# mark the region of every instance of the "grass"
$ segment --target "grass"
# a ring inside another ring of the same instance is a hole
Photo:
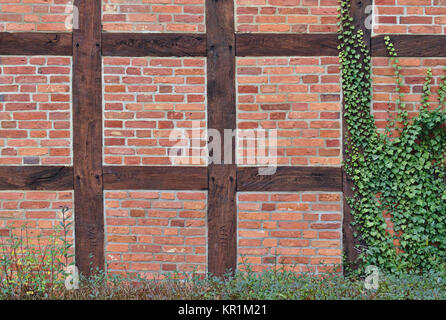
[[[444,274],[409,275],[405,274],[395,275],[384,275],[380,277],[378,290],[366,290],[363,278],[346,278],[339,274],[330,273],[323,276],[317,276],[313,274],[300,274],[286,270],[277,271],[269,270],[262,273],[249,272],[249,265],[248,270],[229,273],[223,278],[188,273],[180,274],[172,273],[168,278],[161,280],[147,280],[131,276],[108,275],[98,270],[90,278],[80,277],[79,289],[73,290],[68,290],[61,286],[56,287],[51,290],[29,292],[23,295],[16,294],[0,285],[0,299],[15,300],[19,299],[24,300],[56,299],[65,300],[221,300],[358,300],[403,300],[407,299],[446,300],[446,278]]]

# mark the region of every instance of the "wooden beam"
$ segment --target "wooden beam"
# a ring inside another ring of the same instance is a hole
[[[236,34],[236,55],[239,56],[338,56],[338,49],[337,51],[338,42],[337,33],[329,33],[327,34]]]
[[[152,34],[142,33],[138,34],[118,33],[102,33],[102,54],[105,56],[202,56],[206,56],[206,34]]]
[[[59,55],[72,56],[72,33],[14,33],[0,32],[0,55]]]
[[[270,192],[277,191],[275,192],[287,191],[291,192],[304,191],[319,191],[342,192],[342,172],[341,168],[333,167],[282,167],[278,166],[275,174],[271,175],[258,175],[258,167],[239,167],[237,170],[237,191],[242,192],[255,191]]]
[[[352,267],[355,267],[355,263],[357,260],[358,254],[356,247],[359,241],[354,235],[356,232],[356,228],[351,224],[354,220],[349,206],[346,199],[354,196],[353,188],[354,184],[345,172],[346,171],[342,169],[343,208],[343,224],[342,228],[343,240],[343,249],[346,259],[351,263],[353,263]],[[373,47],[371,36],[371,26],[367,26],[365,22],[368,16],[371,12],[366,13],[366,7],[373,5],[373,0],[352,0],[351,3],[350,13],[353,18],[353,24],[356,28],[356,30],[363,30],[364,34],[364,42],[371,51]],[[345,106],[343,101],[342,133],[343,141],[343,158],[345,159],[347,155],[347,140],[349,136],[345,114]],[[364,72],[368,72],[365,69]]]
[[[10,166],[2,166],[0,169],[0,190],[73,190],[73,167],[42,166],[30,166],[28,167],[24,166],[20,167]]]
[[[209,170],[208,203],[208,272],[218,276],[223,276],[228,270],[235,271],[237,267],[237,217],[236,194],[236,187],[237,173],[235,165],[210,165]]]
[[[390,38],[397,52],[399,57],[446,57],[446,35],[390,35]],[[387,57],[388,55],[384,40],[384,34],[371,38],[372,48],[372,56],[379,57]]]
[[[103,173],[104,189],[109,190],[198,190],[207,190],[208,186],[208,171],[207,167],[150,167],[128,166],[108,166],[103,168]]]
[[[104,265],[104,231],[102,165],[102,113],[101,44],[101,1],[91,1],[75,0],[74,4],[79,10],[79,29],[74,30],[73,35],[73,126],[74,138],[73,142],[74,162],[75,238],[76,263],[80,271],[86,275],[90,275],[90,267],[103,269]]]
[[[352,23],[356,30],[362,30],[364,35],[364,42],[370,50],[371,44],[372,25],[366,23],[373,20],[371,18],[372,16],[372,11],[368,11],[373,5],[373,0],[351,0],[350,3],[351,7],[350,9],[351,15],[353,19]]]
[[[234,1],[206,0],[207,55],[207,83],[208,105],[208,127],[219,131],[224,138],[224,129],[236,129],[235,80],[235,47],[234,24]],[[208,272],[221,277],[228,269],[235,270],[237,263],[237,219],[236,196],[236,166],[234,160],[235,155],[234,148],[235,143],[231,143],[231,154],[226,154],[228,164],[219,164],[213,163],[209,165],[208,206]],[[223,149],[222,160],[226,157]]]

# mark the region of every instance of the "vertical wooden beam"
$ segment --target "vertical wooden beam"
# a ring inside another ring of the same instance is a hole
[[[354,237],[355,229],[352,225],[353,217],[351,213],[351,209],[348,205],[346,199],[347,197],[351,197],[355,194],[352,190],[353,186],[353,182],[349,178],[343,169],[343,239],[343,250],[348,262],[352,263],[357,260],[358,252],[355,248],[359,241]],[[372,13],[366,13],[367,6],[371,6],[373,4],[373,0],[351,0],[351,4],[350,13],[353,18],[353,24],[357,30],[363,30],[364,34],[364,40],[369,49],[371,45],[371,29],[366,27],[366,19]],[[343,128],[342,132],[343,138],[343,157],[345,160],[346,154],[346,139],[348,136],[347,124],[344,116],[345,112],[345,107],[343,104]]]
[[[357,31],[361,29],[364,33],[364,40],[370,50],[371,42],[372,26],[367,24],[372,22],[372,13],[371,9],[373,5],[373,0],[351,0],[351,15],[353,18],[353,24]]]
[[[235,85],[235,44],[234,21],[234,0],[206,0],[207,55],[208,127],[219,131],[223,139],[225,129],[236,129]],[[219,276],[223,275],[228,269],[235,270],[237,263],[237,230],[236,185],[235,144],[231,142],[231,157],[227,153],[226,158],[233,158],[231,164],[213,164],[209,165],[208,206],[208,271]],[[222,146],[222,163],[225,158],[224,150]]]
[[[101,66],[101,0],[75,0],[74,4],[79,10],[79,29],[73,30],[73,124],[74,184],[75,222],[75,241],[76,263],[80,271],[86,275],[90,274],[90,265],[94,268],[104,268],[104,235],[103,200],[102,163],[102,91]]]

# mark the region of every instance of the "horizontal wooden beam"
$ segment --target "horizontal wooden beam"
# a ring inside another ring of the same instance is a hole
[[[0,55],[57,55],[72,56],[72,33],[12,33],[2,32],[0,35]]]
[[[329,33],[327,34],[236,34],[236,55],[239,56],[338,56],[338,37],[336,33]]]
[[[0,190],[73,190],[73,167],[42,166],[32,166],[28,167],[24,166],[20,167],[8,166],[2,166],[0,169]]]
[[[102,33],[102,54],[109,56],[206,56],[206,34],[156,34]],[[236,34],[236,56],[338,56],[337,45],[337,36],[334,32],[329,34]],[[59,55],[72,56],[72,33],[14,33],[0,32],[0,55]],[[401,57],[446,57],[446,35],[390,35],[392,41]],[[384,42],[384,34],[372,38],[372,56],[388,56]]]
[[[342,169],[337,167],[277,167],[277,171],[272,175],[264,175],[260,176],[258,173],[259,168],[255,167],[239,167],[237,170],[237,191],[241,192],[244,191],[283,191],[288,192],[297,191],[330,191],[335,192],[337,191],[342,192]]]
[[[111,190],[141,189],[152,190],[206,190],[208,186],[208,167],[161,167],[117,166],[105,166],[103,169],[104,189]],[[341,187],[341,169],[328,167],[278,167],[276,173],[270,176],[258,176],[258,167],[238,167],[237,172],[237,191],[339,191]],[[18,167],[12,166],[0,166],[0,190],[73,190],[73,167],[42,166],[22,166]]]
[[[446,57],[446,35],[390,35],[390,38],[397,52],[400,57]],[[388,56],[384,40],[385,35],[381,35],[372,38],[371,45],[372,56],[379,57],[383,57]]]
[[[102,33],[102,55],[105,56],[188,56],[206,56],[206,34],[152,34],[142,33],[138,34],[118,33]]]
[[[207,167],[153,167],[127,166],[105,166],[103,169],[103,175],[104,189],[109,190],[186,190],[206,190],[208,187],[208,171]]]
[[[156,190],[206,190],[208,186],[208,167],[160,167],[118,166],[105,166],[103,169],[104,189],[113,190],[137,189]],[[275,174],[268,176],[258,176],[258,167],[238,167],[237,172],[237,191],[339,191],[341,187],[341,168],[332,167],[278,167]],[[0,166],[0,190],[73,190],[73,167],[42,166],[23,166],[19,167],[11,166]]]

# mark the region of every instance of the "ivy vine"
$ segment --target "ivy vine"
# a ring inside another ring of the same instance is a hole
[[[341,0],[338,27],[339,49],[345,110],[346,134],[346,155],[344,161],[345,170],[354,184],[354,196],[347,198],[358,234],[354,235],[361,241],[359,260],[361,266],[372,264],[388,272],[419,272],[446,270],[446,187],[445,180],[446,132],[443,125],[446,120],[445,106],[446,88],[446,76],[440,76],[438,93],[438,107],[431,106],[433,77],[431,69],[427,70],[419,113],[415,118],[409,119],[401,87],[403,83],[397,53],[389,38],[384,38],[391,63],[394,70],[396,90],[399,97],[395,102],[397,111],[395,116],[390,118],[385,130],[378,131],[371,109],[372,97],[371,59],[369,50],[365,44],[363,31],[355,29],[350,12],[350,1]],[[385,216],[390,218],[393,224],[393,233],[388,231]]]

